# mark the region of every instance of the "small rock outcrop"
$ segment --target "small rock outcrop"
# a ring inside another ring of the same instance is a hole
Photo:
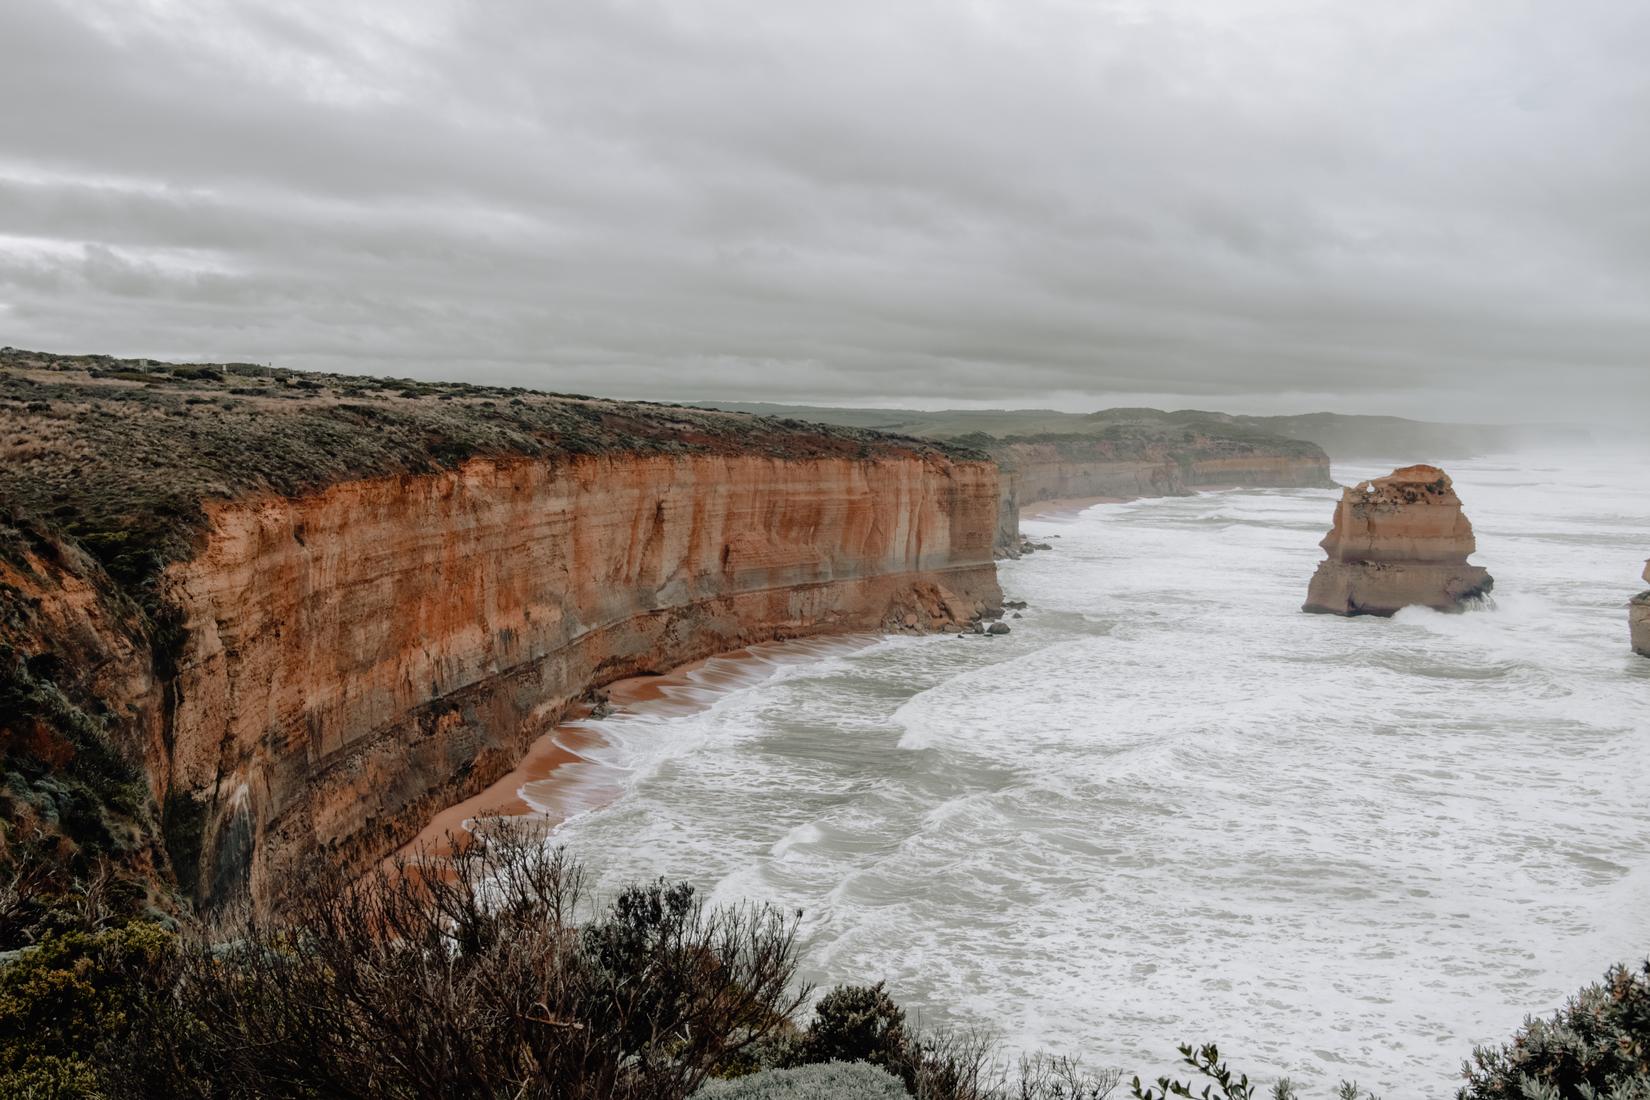
[[[1629,606],[1629,614],[1632,646],[1637,653],[1650,658],[1650,591],[1646,591],[1633,598]],[[1645,580],[1650,581],[1650,561],[1647,561],[1643,576]]]
[[[1413,604],[1449,611],[1492,590],[1493,580],[1484,568],[1466,562],[1476,547],[1473,531],[1447,474],[1432,465],[1414,465],[1345,490],[1336,511],[1333,527],[1321,544],[1327,555],[1312,579],[1303,611],[1347,615],[1388,615]]]

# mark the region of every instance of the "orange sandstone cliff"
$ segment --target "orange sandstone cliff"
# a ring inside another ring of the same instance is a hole
[[[1629,605],[1631,642],[1635,652],[1650,658],[1650,591],[1645,591],[1634,598]],[[1650,582],[1650,562],[1647,562],[1643,578]]]
[[[572,397],[419,386],[225,367],[217,380],[163,364],[107,366],[34,357],[0,379],[30,399],[0,406],[26,443],[0,481],[11,510],[0,515],[0,698],[21,698],[15,714],[0,715],[0,750],[31,786],[5,795],[8,822],[61,823],[60,788],[78,782],[96,821],[53,840],[65,861],[109,855],[140,872],[169,863],[183,892],[208,905],[244,894],[266,903],[316,858],[364,868],[414,835],[436,811],[486,787],[590,688],[757,642],[834,631],[932,628],[964,623],[1001,603],[992,553],[999,497],[997,467],[982,455],[934,444],[790,422]],[[114,769],[120,757],[135,767],[137,792]],[[0,855],[23,834],[0,825]],[[109,782],[86,770],[108,753]]]
[[[854,409],[733,403],[716,407],[761,413],[795,415],[844,426],[889,430],[961,444],[990,454],[1003,470],[997,551],[1003,556],[1016,557],[1021,551],[1020,508],[1048,500],[1191,495],[1196,490],[1239,487],[1272,488],[1339,488],[1330,475],[1330,458],[1321,445],[1310,440],[1341,425],[1340,420],[1361,421],[1367,418],[1335,418],[1328,428],[1313,417],[1314,436],[1285,434],[1252,418],[1195,410],[1166,411],[1142,407],[1106,409],[1082,415],[1044,410],[953,410],[933,412],[893,409]]]
[[[1494,582],[1484,568],[1466,562],[1476,547],[1473,531],[1447,474],[1435,467],[1417,464],[1345,490],[1337,506],[1333,526],[1321,544],[1328,556],[1313,576],[1303,611],[1348,615],[1391,615],[1404,606],[1419,605],[1447,611],[1490,591]]]
[[[345,483],[307,498],[215,503],[206,547],[173,571],[189,639],[180,658],[168,780],[210,809],[202,864],[219,896],[247,878],[257,898],[316,855],[360,867],[405,840],[436,811],[495,780],[590,687],[765,640],[900,625],[911,615],[922,628],[962,622],[1000,599],[990,554],[996,475],[989,464],[914,458],[785,461],[766,458],[600,456],[559,464],[478,459],[440,476]]]

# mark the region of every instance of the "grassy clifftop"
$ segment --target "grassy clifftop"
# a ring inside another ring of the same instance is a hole
[[[205,499],[262,491],[295,494],[354,478],[434,471],[479,455],[547,457],[609,453],[680,454],[758,454],[794,458],[929,454],[982,457],[958,446],[844,427],[645,402],[627,402],[509,388],[303,373],[243,363],[183,365],[95,356],[63,356],[0,348],[0,502],[86,548],[120,583],[141,583],[162,565],[186,552]]]
[[[1274,435],[1243,426],[1149,410],[1108,410],[1108,419],[1094,423],[1088,431],[993,435],[977,433],[948,437],[949,441],[992,453],[1001,462],[1012,466],[1017,445],[1034,444],[1073,458],[1158,459],[1180,455],[1202,459],[1251,455],[1294,457],[1323,460],[1326,456],[1316,443]]]
[[[1323,458],[1325,453],[1317,442],[1241,418],[1193,410],[1168,412],[1149,408],[1114,408],[1087,414],[1062,413],[1049,410],[955,410],[932,412],[885,409],[838,409],[810,406],[787,409],[794,415],[861,429],[895,432],[965,445],[993,453],[1001,461],[1012,463],[1013,444],[1048,444],[1076,458],[1106,454],[1120,459],[1157,458],[1169,452],[1183,451],[1201,456],[1256,454]],[[714,406],[733,411],[772,414],[787,406],[729,403]]]

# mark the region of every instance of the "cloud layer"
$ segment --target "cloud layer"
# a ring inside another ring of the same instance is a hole
[[[1477,418],[1626,417],[1650,407],[1650,66],[1650,7],[1628,0],[1395,0],[837,0],[829,5],[743,0],[296,1],[262,6],[226,0],[44,0],[0,10],[0,344],[520,383],[618,395],[921,404],[1094,404],[1141,398],[1252,411],[1321,407]]]

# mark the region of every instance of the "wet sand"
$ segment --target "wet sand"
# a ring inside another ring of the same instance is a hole
[[[598,719],[586,707],[574,717],[537,739],[514,769],[480,793],[438,813],[417,836],[391,857],[411,858],[418,854],[440,859],[462,848],[475,819],[494,815],[539,817],[549,834],[573,816],[601,808],[622,793],[626,772],[600,760],[600,750],[608,744]],[[719,694],[759,681],[763,672],[777,664],[859,649],[878,639],[878,635],[854,634],[755,645],[681,666],[661,675],[631,677],[605,687],[612,715],[688,714],[709,706]]]
[[[1020,509],[1020,516],[1024,519],[1070,519],[1093,505],[1125,503],[1139,498],[1125,497],[1097,496],[1093,497],[1058,498],[1036,502]]]

